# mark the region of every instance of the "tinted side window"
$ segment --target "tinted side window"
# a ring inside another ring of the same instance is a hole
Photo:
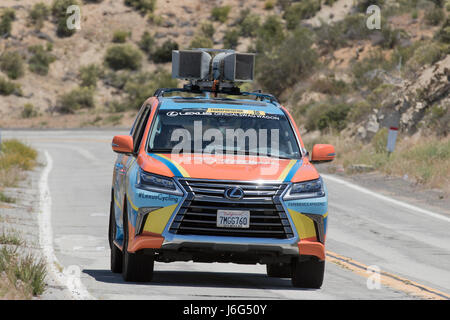
[[[151,108],[150,105],[147,105],[143,107],[143,111],[139,120],[136,124],[134,133],[133,134],[133,138],[134,152],[138,152],[140,145],[148,120],[149,116],[151,112]]]

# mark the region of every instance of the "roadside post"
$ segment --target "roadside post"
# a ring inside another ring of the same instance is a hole
[[[388,132],[387,145],[388,156],[394,151],[397,137],[398,133],[398,127],[390,127]]]

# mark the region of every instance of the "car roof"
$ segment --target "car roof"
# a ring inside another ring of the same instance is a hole
[[[228,109],[262,111],[269,114],[274,114],[283,115],[284,113],[279,104],[275,102],[270,102],[266,100],[260,101],[245,99],[214,98],[209,97],[184,97],[177,96],[173,97],[169,97],[159,98],[161,103],[160,105],[160,109],[165,110],[199,109],[217,108]]]

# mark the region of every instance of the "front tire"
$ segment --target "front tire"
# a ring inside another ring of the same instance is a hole
[[[325,261],[321,261],[315,257],[311,257],[311,259],[306,261],[299,261],[298,259],[294,259],[292,265],[292,284],[294,287],[305,288],[319,289],[322,285],[324,276],[325,266]]]
[[[127,215],[126,209],[125,208],[124,217],[124,226],[123,259],[123,267],[122,274],[124,281],[129,282],[149,282],[153,279],[154,261],[154,257],[151,255],[146,255],[142,253],[131,253],[127,251],[128,245],[128,241],[129,237]]]
[[[122,271],[122,264],[123,260],[122,251],[114,244],[114,240],[116,236],[116,224],[114,210],[114,205],[112,201],[111,200],[110,211],[109,234],[109,243],[111,251],[110,254],[110,267],[112,272],[115,273],[121,273]]]
[[[290,263],[270,263],[272,264],[267,264],[266,267],[268,277],[283,278],[291,278],[292,274],[292,268]]]

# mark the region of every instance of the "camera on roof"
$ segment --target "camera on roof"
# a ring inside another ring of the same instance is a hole
[[[255,58],[255,54],[247,53],[239,53],[227,50],[197,49],[195,50],[174,50],[172,53],[172,77],[186,80],[209,81],[216,80],[228,82],[250,82],[254,80]],[[207,52],[220,52],[214,58]]]

